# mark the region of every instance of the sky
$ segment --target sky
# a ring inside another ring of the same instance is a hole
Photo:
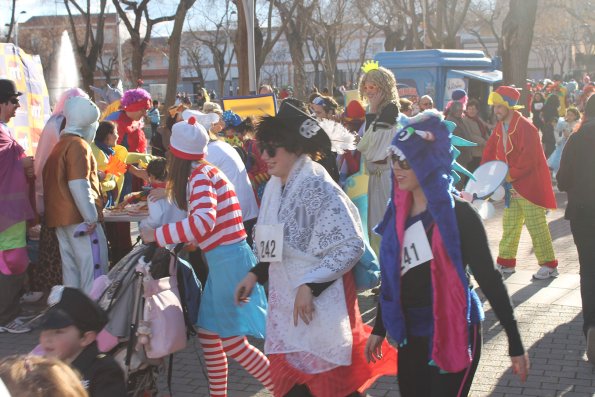
[[[67,13],[63,0],[17,0],[16,5],[16,15],[19,16],[18,22],[24,22],[33,16],[48,15],[63,15]],[[197,0],[194,9],[189,12],[189,19],[187,24],[197,28],[201,23],[201,15],[200,8],[208,4],[209,8],[209,14],[212,15],[213,11],[223,13],[225,0]],[[174,12],[178,4],[178,0],[151,0],[149,4],[150,16],[170,15]],[[6,29],[5,24],[10,23],[12,0],[0,0],[0,30],[2,35],[6,35]],[[154,36],[166,36],[171,28],[172,23],[164,23],[156,26],[154,32]],[[115,12],[115,8],[112,1],[108,0],[107,5],[106,12]],[[92,5],[94,3],[98,6],[99,0],[91,0]],[[20,11],[25,11],[25,14],[20,15]],[[86,1],[80,1],[83,5]]]

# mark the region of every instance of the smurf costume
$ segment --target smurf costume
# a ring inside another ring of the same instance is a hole
[[[469,325],[481,321],[483,314],[478,297],[470,288],[462,258],[459,230],[454,207],[456,192],[453,185],[457,176],[454,170],[471,175],[455,162],[458,150],[451,145],[474,145],[452,135],[454,124],[444,120],[442,114],[431,109],[410,118],[401,115],[398,123],[403,126],[393,140],[389,150],[401,159],[406,159],[414,171],[427,200],[427,208],[436,225],[429,240],[433,256],[430,262],[432,297],[432,314],[424,316],[431,318],[430,323],[425,325],[431,341],[429,362],[448,372],[459,372],[469,366],[471,359],[469,348]],[[393,178],[391,196],[387,210],[381,223],[374,230],[382,236],[380,255],[382,282],[379,302],[381,307],[384,325],[390,337],[401,346],[407,345],[407,329],[404,310],[401,300],[401,254],[406,224],[413,200],[411,192],[399,189]]]

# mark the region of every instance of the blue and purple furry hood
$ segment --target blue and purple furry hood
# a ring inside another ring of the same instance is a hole
[[[453,169],[457,152],[452,146],[453,139],[451,122],[445,121],[442,114],[434,110],[428,110],[412,118],[400,117],[399,122],[401,126],[389,149],[393,155],[407,160],[414,172],[427,199],[427,207],[437,227],[432,234],[431,243],[434,258],[430,261],[433,295],[433,330],[431,360],[442,369],[451,372],[458,372],[469,364],[467,329],[470,319],[470,294],[462,257],[460,237],[454,205]],[[401,279],[401,247],[405,232],[405,225],[412,203],[412,192],[400,190],[393,177],[391,199],[384,218],[375,230],[382,235],[380,258],[382,282],[380,300],[385,327],[392,338],[401,344],[406,343],[407,334],[404,316],[400,301]]]
[[[446,121],[441,113],[431,108],[411,118],[404,116],[399,118],[399,124],[403,126],[393,140],[389,150],[396,155],[407,160],[413,170],[428,201],[428,209],[445,239],[444,243],[451,259],[461,271],[460,277],[464,276],[461,253],[459,233],[454,210],[454,201],[453,194],[458,194],[453,184],[455,182],[454,169],[458,150],[452,144],[454,126],[452,122]],[[393,179],[393,190],[397,188]]]

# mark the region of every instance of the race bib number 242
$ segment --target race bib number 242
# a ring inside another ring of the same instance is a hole
[[[255,239],[259,262],[278,262],[282,260],[283,250],[283,224],[278,224],[274,225],[255,225]]]

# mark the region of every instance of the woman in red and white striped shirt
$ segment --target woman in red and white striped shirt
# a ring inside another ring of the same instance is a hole
[[[206,131],[194,118],[173,125],[170,146],[168,194],[178,207],[188,211],[188,217],[178,222],[167,224],[155,229],[142,229],[141,233],[145,242],[156,241],[160,246],[183,242],[197,244],[203,252],[209,268],[209,273],[202,296],[198,322],[199,338],[205,355],[211,396],[227,396],[227,355],[235,359],[251,374],[272,391],[272,384],[269,373],[269,361],[263,353],[248,343],[245,334],[264,339],[267,303],[263,288],[253,291],[246,305],[239,306],[234,304],[234,287],[257,262],[255,257],[246,241],[246,234],[242,221],[242,212],[233,186],[221,171],[205,160],[208,135]]]

